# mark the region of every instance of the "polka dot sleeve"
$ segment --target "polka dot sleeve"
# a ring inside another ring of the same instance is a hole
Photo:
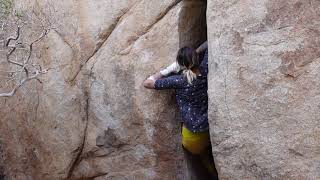
[[[169,77],[156,80],[155,84],[155,88],[156,90],[171,89],[177,89],[183,86],[184,81],[184,77],[181,75],[174,75],[176,76],[171,76]]]

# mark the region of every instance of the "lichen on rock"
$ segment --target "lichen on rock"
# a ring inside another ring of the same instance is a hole
[[[12,0],[0,0],[0,18],[4,18],[4,17],[9,15],[11,13],[13,4]]]

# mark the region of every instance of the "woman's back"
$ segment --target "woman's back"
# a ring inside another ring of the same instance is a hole
[[[157,80],[155,83],[155,89],[176,89],[176,99],[179,106],[183,122],[187,128],[194,132],[201,132],[206,130],[209,128],[208,123],[208,116],[207,112],[208,106],[207,84],[208,60],[208,54],[207,50],[199,68],[201,75],[198,75],[197,78],[192,81],[192,84],[189,84],[187,78],[183,75],[176,75],[161,79]]]

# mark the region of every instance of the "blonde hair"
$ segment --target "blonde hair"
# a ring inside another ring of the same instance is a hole
[[[187,69],[183,71],[183,73],[187,79],[188,83],[191,84],[192,84],[192,81],[197,78],[197,76],[191,69]]]

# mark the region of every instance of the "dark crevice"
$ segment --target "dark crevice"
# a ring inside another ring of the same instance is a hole
[[[184,0],[182,5],[182,9],[179,16],[179,46],[182,47],[188,46],[196,49],[200,45],[207,40],[207,31],[206,16],[207,0]],[[192,180],[218,180],[218,176],[216,171],[212,154],[211,145],[203,155],[194,155],[184,149],[184,154],[186,166],[186,172],[185,172],[187,179]],[[203,162],[204,156],[210,163],[211,172],[209,172],[208,167]]]
[[[206,13],[206,9],[207,1],[205,0],[184,0],[183,3],[182,9],[179,16],[179,45],[180,47],[189,46],[195,48],[196,48],[200,45],[205,41],[207,40],[207,34]]]
[[[73,160],[69,169],[67,179],[71,179],[73,172],[79,163],[80,163],[82,159],[83,149],[84,151],[87,136],[87,132],[89,123],[89,110],[90,96],[88,88],[84,93],[85,101],[84,110],[85,114],[83,118],[83,120],[85,123],[85,125],[83,133],[81,142],[77,149],[73,151],[76,154],[74,160]]]

